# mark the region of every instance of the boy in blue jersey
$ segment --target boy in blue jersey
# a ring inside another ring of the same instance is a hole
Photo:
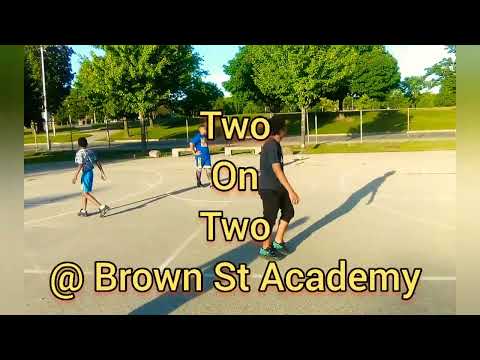
[[[202,169],[205,169],[207,173],[207,176],[210,182],[210,188],[214,187],[212,186],[211,170],[211,159],[209,150],[208,145],[206,139],[206,128],[203,124],[198,128],[198,132],[192,139],[190,143],[190,148],[193,153],[195,157],[196,177],[197,187],[202,187],[201,181]]]
[[[80,148],[77,152],[75,158],[75,163],[78,165],[71,183],[75,184],[77,182],[78,176],[82,171],[81,179],[82,191],[82,207],[77,216],[88,216],[87,209],[87,202],[90,201],[97,205],[99,209],[100,216],[104,217],[110,208],[106,204],[102,204],[92,195],[93,185],[93,173],[94,165],[96,165],[100,171],[102,180],[107,180],[101,162],[97,159],[93,150],[87,149],[88,143],[85,137],[80,137],[78,140],[78,144]]]

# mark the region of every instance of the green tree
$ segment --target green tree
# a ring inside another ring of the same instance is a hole
[[[426,69],[426,78],[429,79],[428,84],[430,88],[433,87],[440,86],[440,90],[435,103],[440,106],[450,106],[456,104],[456,48],[453,44],[446,47],[449,54],[453,54],[452,57],[447,57],[442,59],[431,67]]]
[[[73,77],[70,59],[73,52],[71,47],[64,45],[44,45],[44,52],[45,82],[46,83],[47,101],[48,112],[54,114],[57,112],[66,96],[69,94]],[[28,98],[25,98],[25,106],[28,110],[27,116],[31,116],[37,111],[43,111],[42,90],[42,81],[41,62],[40,47],[37,45],[27,45],[24,47],[25,55],[24,61],[26,65],[27,75],[28,91],[34,89],[33,93],[31,92],[27,93]],[[25,119],[26,123],[36,119]],[[32,114],[32,109],[36,109]]]
[[[351,67],[357,54],[349,47],[338,45],[268,45],[266,46],[256,46],[253,56],[253,62],[254,82],[263,94],[279,98],[287,104],[297,106],[301,109],[302,115],[301,128],[302,144],[305,145],[305,115],[308,108],[334,88],[352,72]]]
[[[412,104],[415,108],[422,90],[426,88],[425,78],[422,76],[410,76],[412,77],[407,77],[401,82],[400,86],[404,94],[409,100],[411,106]]]
[[[41,113],[42,105],[42,97],[40,87],[39,89],[38,84],[33,75],[30,61],[27,60],[27,57],[24,57],[24,127],[30,127],[32,122],[34,122],[37,129],[41,128],[42,117]]]
[[[230,92],[238,105],[237,113],[246,106],[249,101],[256,103],[262,102],[272,112],[278,112],[282,104],[280,97],[270,94],[266,94],[259,89],[254,80],[253,61],[257,45],[248,45],[240,48],[240,49],[233,59],[228,62],[228,64],[224,66],[224,72],[229,76],[229,80],[223,83],[224,88]]]
[[[370,98],[376,99],[381,101],[384,100],[390,91],[398,87],[400,83],[400,74],[398,65],[396,60],[391,54],[387,52],[384,46],[375,46],[371,51],[365,52],[358,58],[352,78],[351,89],[351,94],[359,96],[366,95]]]
[[[385,46],[375,45],[356,45],[350,47],[356,52],[357,56],[353,58],[354,62],[351,66],[351,73],[335,86],[329,95],[333,99],[338,100],[339,104],[339,110],[343,110],[344,99],[349,95],[358,98],[365,95],[370,98],[383,101],[391,90],[397,88],[400,82],[400,75],[398,65],[396,59],[386,50]]]
[[[408,99],[403,93],[400,89],[394,89],[388,94],[385,102],[387,107],[393,109],[407,108],[409,105],[409,101]]]
[[[236,114],[237,112],[234,102],[235,101],[231,98],[233,97],[220,97],[215,101],[213,105],[213,109],[218,110],[223,110],[223,113],[229,115]]]
[[[191,84],[184,90],[185,96],[179,102],[179,106],[186,115],[193,115],[203,110],[210,110],[213,106],[216,100],[223,97],[223,93],[217,86],[217,85],[211,82],[204,82],[199,78],[194,78]]]
[[[111,98],[111,108],[122,107],[126,113],[130,112],[138,114],[141,125],[142,148],[146,150],[145,116],[156,109],[160,104],[175,101],[183,95],[182,91],[190,85],[193,77],[203,75],[199,68],[201,58],[193,50],[191,46],[183,45],[104,45],[100,47],[105,53],[99,67],[103,73],[101,77],[103,83],[101,87],[107,99]]]
[[[83,119],[89,116],[90,112],[90,108],[89,104],[88,99],[84,97],[77,87],[73,87],[70,93],[64,100],[58,112],[58,119],[62,121],[68,121],[72,118],[72,121],[76,120]]]
[[[103,114],[106,114],[105,104],[106,106],[106,99],[101,87],[102,82],[99,73],[96,69],[93,62],[96,61],[101,61],[94,57],[92,60],[88,59],[84,59],[81,64],[74,86],[78,91],[79,95],[83,98],[88,108],[88,112],[93,115],[95,120]]]

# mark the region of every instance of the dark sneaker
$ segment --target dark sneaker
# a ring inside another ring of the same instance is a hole
[[[100,215],[100,217],[105,217],[106,214],[110,209],[111,208],[106,205],[104,205],[104,207],[99,209]]]
[[[259,251],[259,255],[264,258],[270,260],[280,260],[284,257],[281,254],[272,248],[266,249],[261,248]]]
[[[197,182],[197,186],[196,184],[197,188],[203,187],[202,183],[198,181]]]
[[[273,241],[273,247],[276,251],[285,256],[290,254],[292,251],[287,247],[285,243],[278,243],[275,241]]]
[[[88,215],[87,211],[83,209],[81,209],[78,213],[77,215],[83,217],[87,217]]]

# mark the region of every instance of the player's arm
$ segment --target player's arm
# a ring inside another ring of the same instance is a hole
[[[78,178],[78,176],[83,166],[82,164],[78,164],[78,165],[75,172],[74,176],[72,180],[72,183],[75,184]]]
[[[198,155],[199,153],[196,148],[194,143],[190,142],[190,150],[192,151],[193,155]]]
[[[103,180],[106,180],[106,176],[102,165],[100,161],[99,160],[95,160],[97,161],[95,162],[97,166],[101,173],[101,176]]]
[[[298,196],[289,182],[285,174],[282,169],[281,164],[277,162],[272,164],[272,169],[280,183],[282,184],[289,194],[289,196],[293,204],[298,204],[300,201],[300,197]]]

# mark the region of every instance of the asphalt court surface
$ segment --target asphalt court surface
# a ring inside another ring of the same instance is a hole
[[[301,155],[287,155],[285,171],[301,198],[286,238],[295,251],[278,263],[281,273],[292,267],[306,269],[317,267],[327,270],[338,265],[340,257],[348,260],[348,268],[394,267],[423,268],[422,276],[414,297],[405,302],[398,293],[338,293],[278,292],[273,289],[261,293],[256,290],[268,262],[258,257],[258,244],[252,241],[226,243],[218,225],[216,241],[206,242],[206,222],[198,217],[198,210],[222,210],[226,217],[257,217],[262,215],[261,201],[256,193],[235,191],[224,193],[207,188],[194,188],[193,157],[146,159],[117,162],[104,165],[109,180],[104,183],[96,172],[94,195],[113,208],[105,219],[93,214],[85,219],[76,216],[80,206],[80,185],[71,183],[73,169],[37,167],[31,172],[27,167],[24,182],[24,216],[25,244],[24,275],[26,312],[33,314],[360,314],[455,314],[455,212],[456,168],[454,151],[429,152]],[[201,268],[206,279],[203,293],[160,293],[154,289],[144,294],[133,291],[98,294],[93,291],[94,261],[108,260],[120,267],[173,268]],[[52,296],[49,286],[49,275],[54,266],[63,261],[75,261],[85,271],[85,285],[73,301],[60,301]],[[223,260],[247,264],[252,272],[249,278],[252,292],[221,293],[212,287],[214,264]],[[259,157],[252,155],[236,155],[230,158],[237,166],[258,166]],[[213,161],[223,159],[224,155],[215,155]]]

